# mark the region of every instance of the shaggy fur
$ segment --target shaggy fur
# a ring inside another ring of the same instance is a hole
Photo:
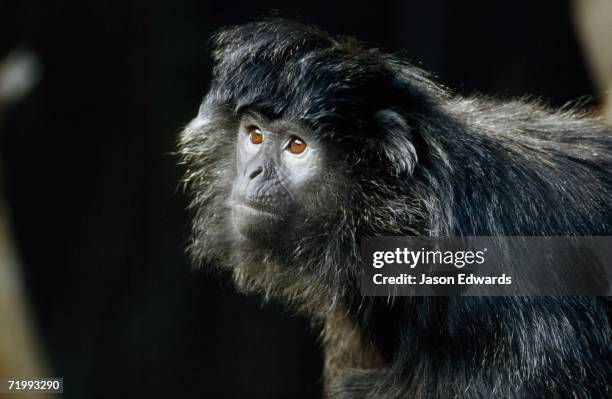
[[[610,396],[609,303],[606,298],[498,297],[467,298],[443,297],[396,298],[392,301],[361,297],[358,290],[359,241],[361,236],[418,235],[434,237],[468,235],[612,235],[612,130],[572,110],[553,111],[538,103],[517,100],[503,103],[483,97],[465,98],[454,96],[435,83],[422,71],[393,56],[365,47],[348,38],[334,38],[314,28],[279,19],[225,29],[214,37],[214,80],[199,112],[180,137],[180,152],[187,169],[185,181],[192,195],[193,237],[189,250],[195,262],[230,270],[239,289],[281,299],[309,315],[317,326],[322,326],[326,363],[326,395],[335,398],[599,398]],[[236,173],[235,144],[241,109],[255,108],[271,117],[293,120],[313,131],[327,149],[323,182],[308,192],[304,220],[266,246],[237,239],[229,221],[228,199]]]

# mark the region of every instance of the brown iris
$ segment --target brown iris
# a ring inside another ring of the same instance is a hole
[[[249,138],[252,144],[258,145],[262,143],[263,141],[263,135],[260,129],[254,126],[249,128]]]
[[[304,141],[297,137],[293,137],[290,141],[288,146],[288,150],[293,154],[297,155],[300,154],[306,149],[307,145]]]

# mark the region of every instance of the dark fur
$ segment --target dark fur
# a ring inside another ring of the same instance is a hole
[[[347,38],[333,39],[321,31],[292,22],[274,20],[224,30],[214,37],[214,80],[197,117],[180,136],[180,151],[188,170],[185,178],[192,193],[193,241],[189,249],[195,261],[229,269],[240,289],[286,300],[323,325],[328,395],[340,398],[600,398],[610,396],[609,305],[606,298],[537,298],[521,297],[445,298],[441,297],[397,298],[390,302],[361,297],[356,283],[359,237],[379,235],[612,235],[612,130],[576,111],[553,111],[540,104],[518,100],[502,103],[485,97],[465,98],[454,96],[430,80],[424,72],[392,56],[362,46]],[[292,119],[313,130],[329,149],[323,183],[310,192],[306,211],[310,216],[268,246],[239,244],[229,227],[227,201],[234,177],[237,110],[248,104],[270,115]]]

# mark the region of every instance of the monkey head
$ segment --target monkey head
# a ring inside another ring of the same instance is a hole
[[[358,260],[359,236],[376,234],[399,235],[414,234],[423,206],[411,198],[406,181],[417,165],[417,149],[412,128],[429,116],[417,111],[431,98],[444,95],[443,91],[430,83],[418,70],[374,49],[365,49],[350,39],[335,39],[317,29],[286,21],[266,21],[223,30],[213,38],[214,58],[213,81],[196,117],[182,133],[179,144],[182,158],[188,169],[185,178],[192,196],[191,208],[194,214],[193,239],[189,249],[196,262],[214,264],[231,269],[239,286],[274,293],[281,287],[300,285],[289,289],[292,296],[316,292],[308,287],[324,285],[334,296],[354,285]]]

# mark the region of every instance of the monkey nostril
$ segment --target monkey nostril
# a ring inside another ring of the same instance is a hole
[[[261,166],[259,166],[249,174],[249,179],[253,179],[259,175],[263,171],[263,167]]]

